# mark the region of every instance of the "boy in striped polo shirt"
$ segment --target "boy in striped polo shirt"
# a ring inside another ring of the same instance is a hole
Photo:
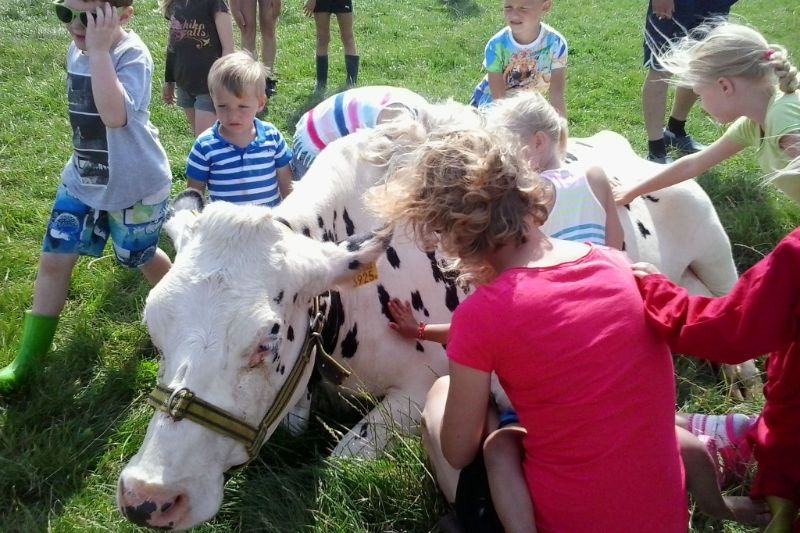
[[[280,132],[271,124],[255,117],[266,105],[265,86],[265,74],[262,65],[245,52],[236,52],[216,60],[209,73],[208,86],[219,120],[197,138],[187,159],[186,172],[189,187],[204,193],[207,187],[211,201],[227,201],[232,203],[277,206],[292,190],[292,173],[289,166],[292,154]]]

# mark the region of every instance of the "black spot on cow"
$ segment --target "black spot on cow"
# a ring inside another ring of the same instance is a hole
[[[391,297],[382,284],[379,284],[377,288],[379,299],[381,306],[381,310],[384,315],[390,322],[394,320],[389,310],[388,304],[391,299]]]
[[[279,355],[276,351],[273,355],[272,362],[273,364],[277,362],[279,359]]]
[[[417,341],[415,346],[417,351],[420,352],[424,352],[424,348],[420,342],[418,341]]]
[[[344,310],[339,293],[336,291],[331,291],[328,298],[324,299],[326,305],[331,310],[326,314],[321,335],[324,349],[329,353],[333,352],[337,345],[341,328],[345,318]]]
[[[386,251],[386,255],[388,260],[390,264],[394,269],[398,269],[400,266],[400,259],[395,249],[391,246],[389,246]]]
[[[356,353],[358,346],[357,333],[358,329],[357,324],[354,324],[351,330],[349,330],[341,344],[342,357],[348,359],[353,357]]]
[[[294,332],[292,327],[290,326],[289,325],[287,332],[287,337],[288,341],[292,342],[294,339]]]
[[[423,312],[424,316],[428,317],[430,316],[429,312],[425,307],[421,295],[419,291],[412,291],[411,294],[411,304],[414,310]]]
[[[147,526],[147,523],[151,518],[152,513],[157,509],[157,505],[153,502],[149,500],[146,500],[138,506],[126,506],[124,509],[124,514],[130,521],[143,526]]]
[[[336,240],[334,233],[330,230],[329,229],[325,229],[323,230],[322,241],[325,242],[335,242]]]
[[[643,238],[647,238],[651,233],[645,226],[642,222],[637,220],[637,226],[639,230],[639,231]]]
[[[324,298],[319,300],[319,311],[324,315],[326,312],[329,306],[329,299]]]
[[[352,236],[355,231],[354,224],[349,215],[346,209],[343,212],[343,220],[345,223],[345,228],[347,236]]]
[[[629,212],[631,209],[630,204],[624,204],[624,206]]]
[[[361,426],[359,432],[360,437],[363,438],[367,438],[368,434],[369,426],[369,422],[363,422]]]
[[[568,151],[565,155],[565,161],[568,162],[574,162],[578,160],[578,158],[573,154],[569,152]]]
[[[651,195],[647,194],[649,195],[644,195],[644,199],[645,198],[650,201],[656,203],[660,201],[660,199]]]
[[[324,226],[324,221],[321,215],[317,215],[317,222],[320,229],[322,229]]]
[[[361,235],[349,237],[346,241],[346,246],[348,251],[353,252],[360,250],[364,243],[368,241],[372,238],[372,234],[359,234]]]
[[[450,280],[445,280],[446,285],[445,302],[447,307],[451,312],[455,311],[456,307],[458,306],[459,302],[458,294],[456,286],[454,282]]]
[[[281,303],[284,296],[284,291],[282,290],[280,290],[278,294],[273,300],[276,304],[280,304]]]
[[[439,266],[434,252],[426,252],[427,257],[429,258],[432,270],[434,281],[438,282],[442,282],[444,279],[443,275]]]
[[[355,259],[356,260],[352,260],[348,265],[349,270],[355,270],[360,268],[361,267],[361,263],[359,260]]]
[[[271,333],[273,335],[277,335],[280,330],[280,325],[276,323],[272,326]]]
[[[333,219],[334,223],[336,222],[337,218],[337,212],[334,208],[333,213]]]
[[[285,365],[281,364],[279,368],[279,371],[281,375],[284,375],[285,371]]]
[[[622,252],[626,251],[626,245],[625,241],[623,241],[621,249]]]
[[[296,303],[298,297],[298,293],[295,293],[293,296],[293,303]]]
[[[307,226],[302,229],[303,236],[304,235],[307,237],[311,237],[311,233],[309,228]]]

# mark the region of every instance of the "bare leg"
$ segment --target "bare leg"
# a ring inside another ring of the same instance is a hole
[[[666,109],[668,85],[665,81],[671,77],[670,73],[649,69],[642,88],[642,104],[643,114],[647,136],[650,141],[658,140],[663,138],[663,132],[665,121],[664,117]]]
[[[158,247],[154,256],[146,263],[138,268],[151,285],[155,285],[167,273],[171,266],[171,262],[168,256]]]
[[[78,258],[78,254],[58,254],[42,252],[34,288],[32,312],[37,315],[52,317],[59,316],[64,306],[70,282],[72,270]]]
[[[323,56],[328,55],[328,50],[330,39],[330,13],[314,13],[316,37],[316,56]]]
[[[421,420],[421,429],[423,441],[426,450],[438,484],[448,502],[451,503],[455,502],[456,492],[460,471],[453,468],[446,459],[443,454],[441,446],[441,432],[442,422],[449,385],[449,377],[445,376],[437,380],[429,391],[427,397]]]
[[[255,58],[259,57],[256,47],[257,24],[258,20],[256,10],[257,0],[237,0],[236,3],[241,15],[234,17],[240,30],[241,38],[241,48],[252,53]]]
[[[269,77],[274,76],[274,67],[277,51],[277,40],[276,31],[278,22],[278,18],[281,10],[281,0],[258,0],[259,6],[259,14],[260,30],[262,43],[262,60],[264,64],[269,70]]]
[[[198,136],[212,126],[217,120],[216,114],[212,112],[200,110],[196,110],[193,124],[195,136]]]
[[[336,15],[340,33],[340,37],[342,42],[345,55],[357,55],[353,26],[354,22],[354,18],[352,13],[338,13]]]
[[[676,87],[671,113],[671,117],[681,121],[686,121],[689,112],[697,99],[697,95],[690,88],[682,87]]]
[[[505,531],[509,533],[528,533],[536,531],[533,506],[522,468],[524,453],[522,442],[524,431],[521,427],[515,426],[496,430],[488,436],[483,445],[484,459],[494,507]]]

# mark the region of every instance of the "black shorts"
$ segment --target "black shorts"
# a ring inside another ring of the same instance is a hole
[[[314,10],[314,13],[353,13],[353,0],[317,0]]]
[[[671,19],[658,19],[652,12],[652,1],[648,6],[644,32],[644,66],[659,71],[663,70],[656,56],[665,54],[671,44],[685,36],[704,22],[718,18],[725,17],[729,14],[730,8],[738,0],[675,0],[673,14]]]
[[[456,491],[455,512],[460,525],[465,533],[503,533],[503,528],[494,508],[491,497],[488,479],[482,453],[480,453],[474,461],[461,470]]]

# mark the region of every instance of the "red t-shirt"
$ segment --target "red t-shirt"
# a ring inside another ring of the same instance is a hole
[[[688,517],[682,470],[674,429],[675,394],[672,362],[668,346],[646,324],[642,301],[628,263],[620,252],[594,246],[588,254],[577,260],[546,268],[516,268],[505,271],[490,284],[479,288],[455,310],[446,352],[453,361],[486,372],[495,371],[526,430],[524,471],[534,505],[537,528],[543,532],[605,531],[624,532],[658,531],[669,532],[686,531]]]

